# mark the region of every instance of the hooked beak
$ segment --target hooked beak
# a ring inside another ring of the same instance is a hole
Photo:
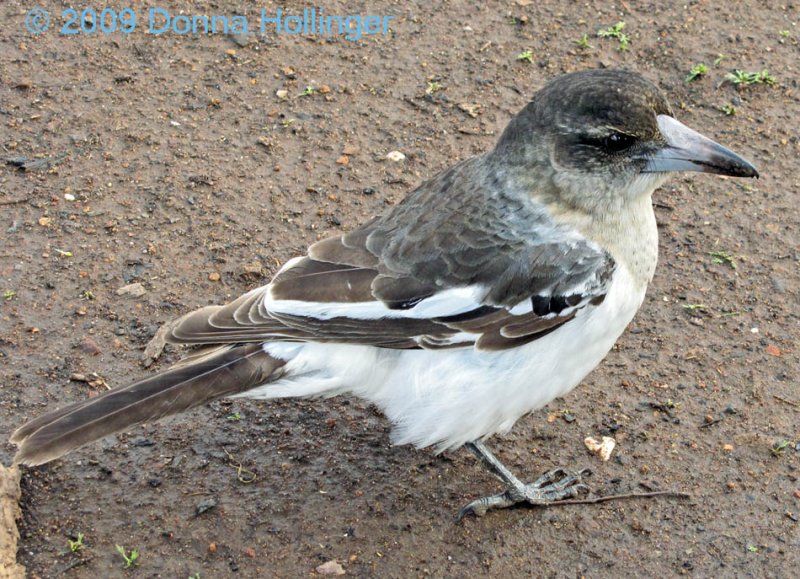
[[[678,171],[690,171],[712,173],[737,177],[758,177],[759,173],[751,163],[725,147],[687,127],[669,115],[657,115],[657,124],[668,144],[655,152],[642,157],[647,162],[642,172],[647,173],[656,173]]]

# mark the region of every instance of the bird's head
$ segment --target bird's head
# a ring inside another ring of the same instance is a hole
[[[553,184],[552,192],[568,203],[585,209],[619,207],[636,198],[649,194],[664,182],[669,173],[679,171],[695,171],[741,177],[755,177],[759,174],[753,165],[735,153],[677,121],[666,98],[657,86],[636,73],[618,70],[591,70],[564,75],[549,83],[537,93],[529,104],[512,122],[498,143],[497,151],[505,150],[506,155],[517,160],[515,165],[535,167],[538,179],[544,178]]]

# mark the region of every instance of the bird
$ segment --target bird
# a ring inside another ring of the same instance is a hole
[[[269,282],[224,305],[207,306],[184,315],[167,327],[168,342],[194,347],[184,359],[163,372],[32,419],[13,433],[17,464],[41,465],[102,437],[224,397],[260,399],[353,395],[377,406],[392,423],[392,442],[443,451],[466,447],[506,486],[501,493],[478,498],[461,509],[459,517],[522,504],[545,505],[589,491],[580,472],[554,468],[530,484],[521,482],[485,445],[489,436],[508,432],[518,419],[569,393],[606,356],[642,304],[658,258],[658,234],[651,195],[675,172],[692,171],[738,177],[758,177],[757,169],[741,156],[679,122],[662,90],[641,75],[628,70],[596,69],[565,74],[548,81],[507,125],[492,150],[457,163],[412,190],[403,201],[351,231],[313,243],[304,254],[288,261]]]

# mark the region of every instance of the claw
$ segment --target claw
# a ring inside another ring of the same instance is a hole
[[[589,488],[581,479],[592,474],[590,469],[585,469],[575,472],[570,472],[563,468],[558,468],[548,471],[531,484],[523,484],[481,443],[471,443],[470,448],[493,473],[506,483],[507,487],[504,492],[479,498],[469,503],[460,510],[456,518],[459,523],[466,515],[483,516],[488,510],[505,508],[524,503],[536,506],[545,506],[589,492]]]

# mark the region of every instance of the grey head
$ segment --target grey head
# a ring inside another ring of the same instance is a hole
[[[529,183],[532,194],[546,198],[556,196],[560,203],[590,213],[619,209],[632,200],[648,194],[664,182],[668,173],[678,171],[696,171],[740,177],[755,177],[759,174],[752,164],[731,151],[685,126],[675,119],[669,103],[659,88],[639,74],[627,71],[602,69],[566,74],[545,85],[510,123],[490,155],[523,182]]]

